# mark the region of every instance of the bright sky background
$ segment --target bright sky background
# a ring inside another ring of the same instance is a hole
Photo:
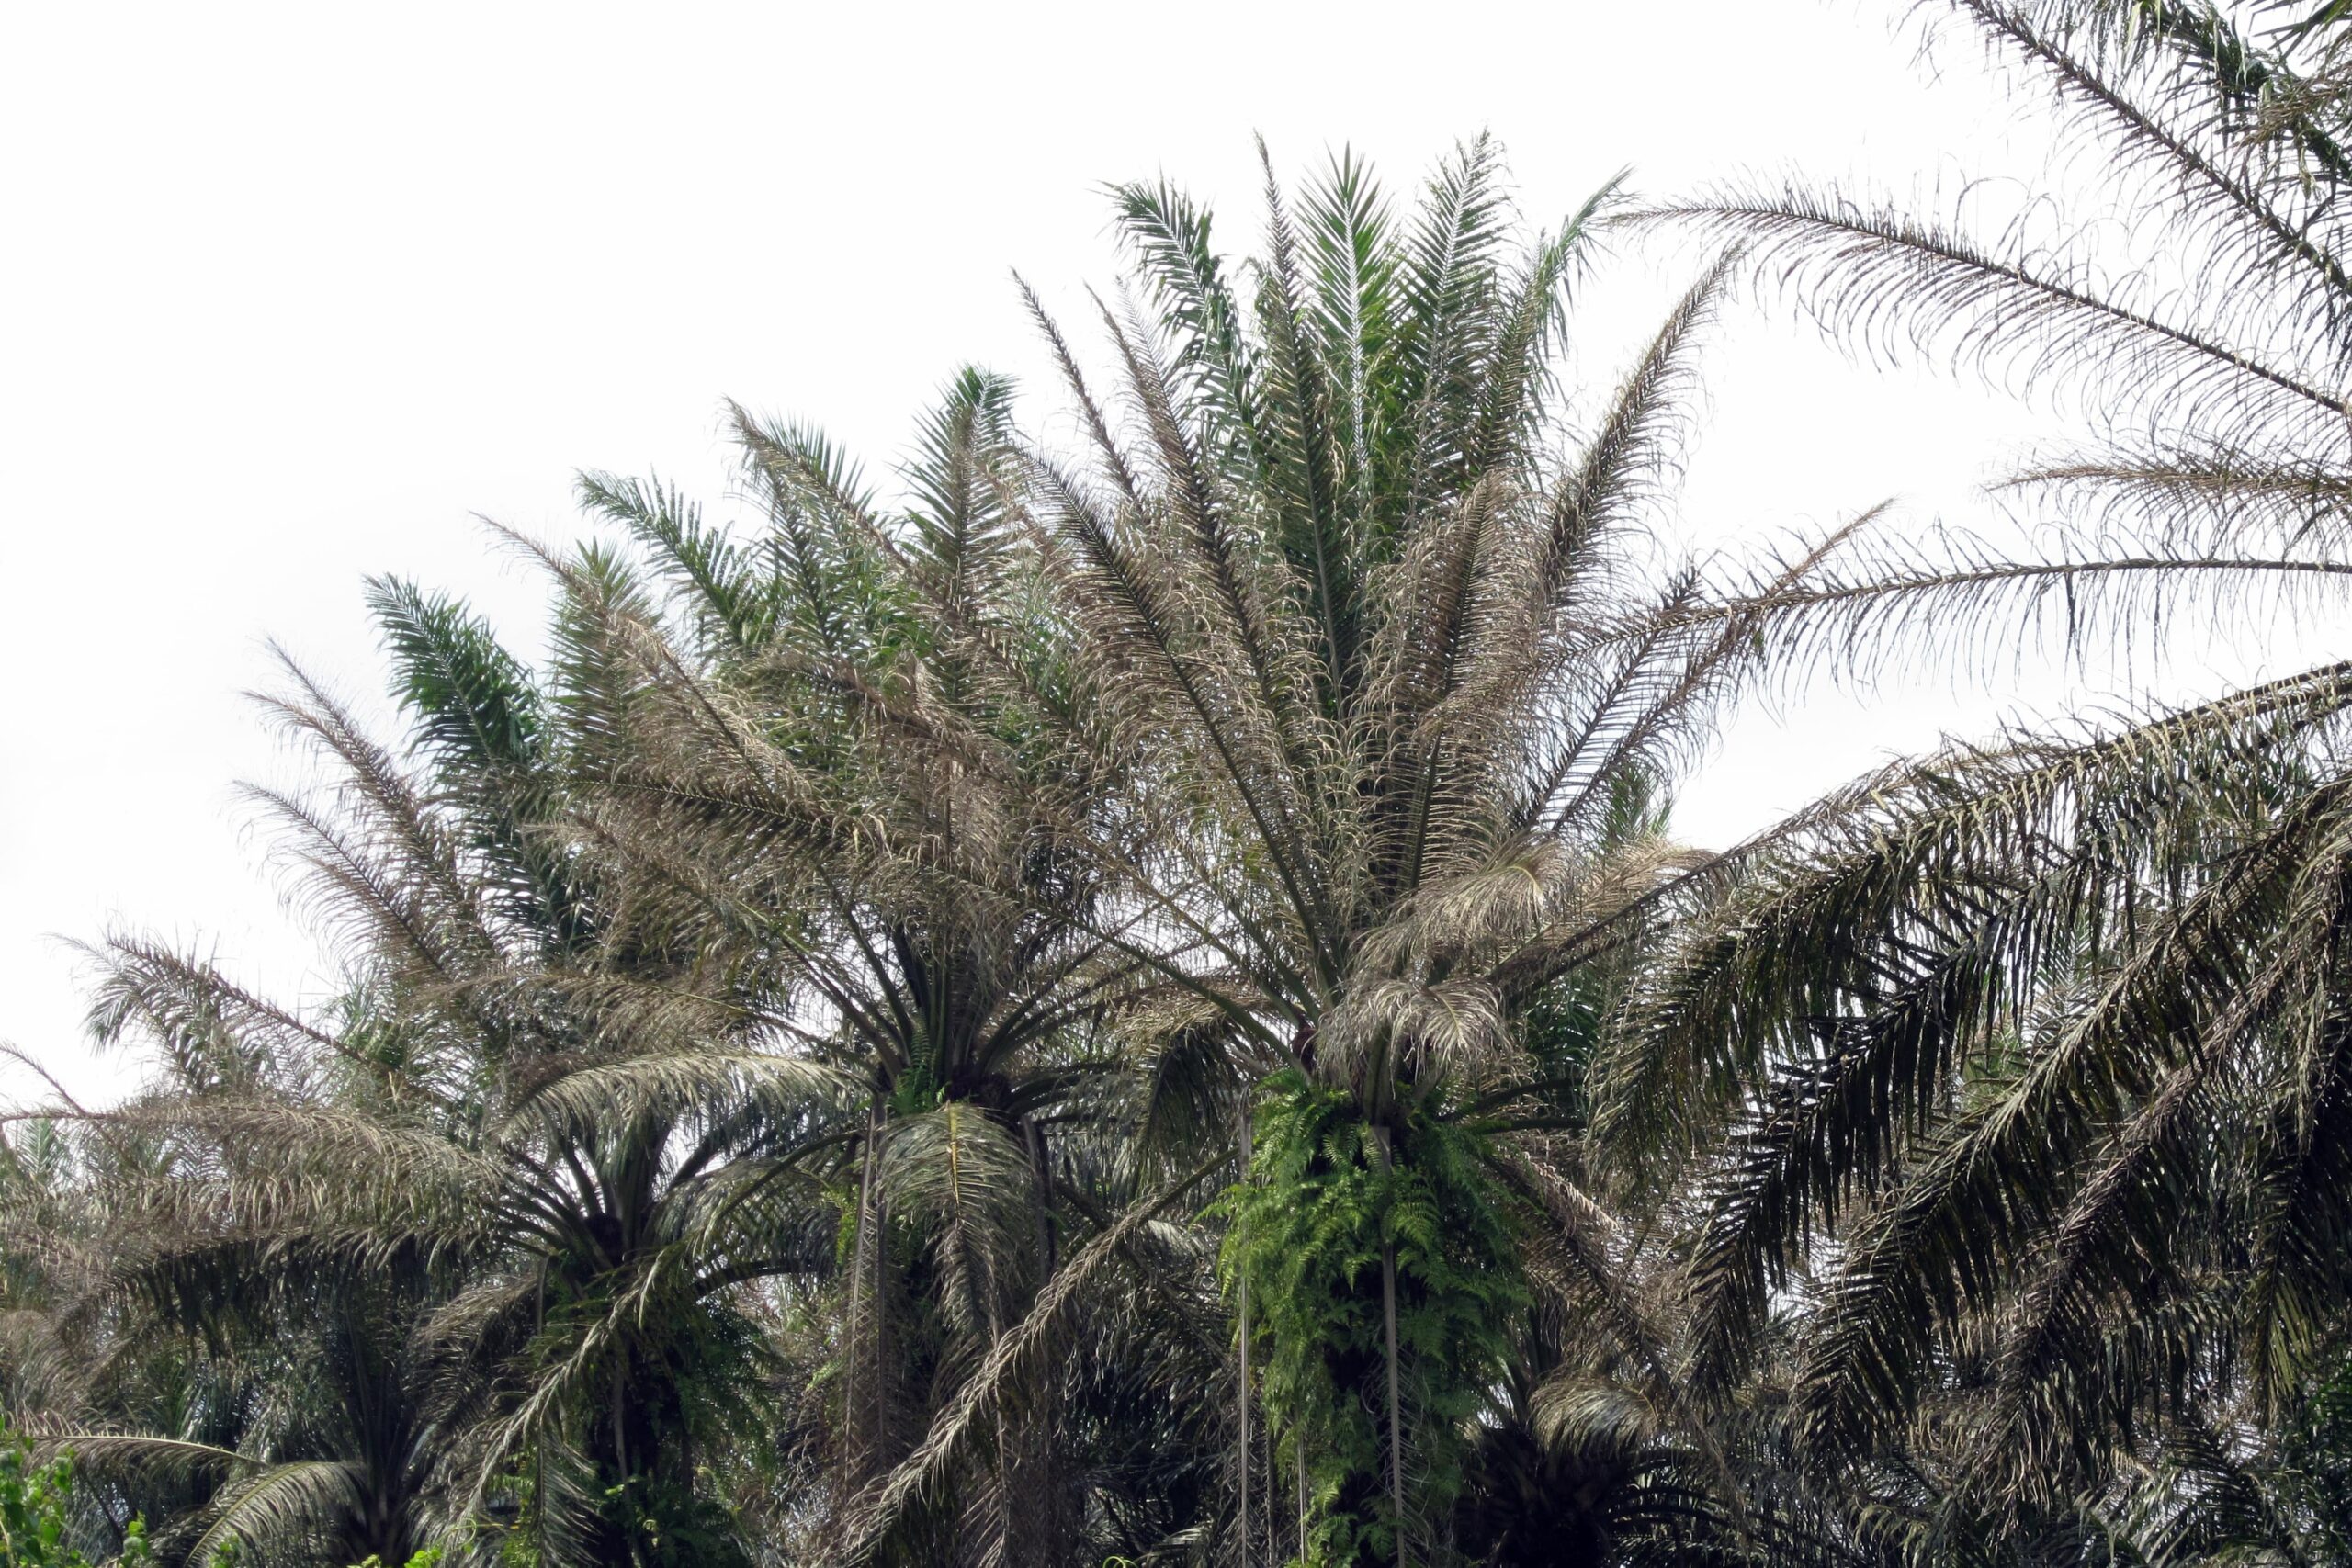
[[[380,704],[380,664],[359,600],[364,574],[392,571],[464,592],[532,648],[543,592],[473,519],[477,512],[547,537],[574,536],[573,469],[655,470],[721,501],[720,400],[818,419],[885,473],[939,382],[966,359],[1023,375],[1039,424],[1057,407],[1009,276],[1016,266],[1073,319],[1083,286],[1114,276],[1102,182],[1165,171],[1227,212],[1237,247],[1254,231],[1256,130],[1293,175],[1350,141],[1406,192],[1451,142],[1487,125],[1505,141],[1530,219],[1554,220],[1623,164],[1655,195],[1744,171],[1853,177],[1928,192],[2005,155],[2012,110],[1958,49],[1935,84],[1895,28],[1902,0],[1369,4],[990,5],[114,5],[0,6],[0,531],[8,601],[0,631],[0,1037],[40,1057],[77,1093],[103,1100],[135,1082],[136,1064],[87,1052],[71,939],[124,924],[215,946],[235,972],[280,995],[317,997],[329,975],[282,908],[232,792],[236,779],[287,780],[297,767],[241,693],[270,682],[273,637],[338,690]],[[1736,543],[1834,520],[1892,493],[1949,516],[2033,425],[2024,412],[1929,375],[1857,370],[1802,331],[1736,311],[1717,342],[1686,499],[1693,537]],[[1693,840],[1724,844],[1886,755],[1985,725],[2000,695],[1956,694],[1948,678],[1741,718],[1678,818]],[[1612,354],[1640,335],[1697,257],[1662,250],[1616,265],[1585,302],[1583,338]],[[2026,694],[2046,711],[2072,695],[2048,680]],[[38,1091],[19,1072],[0,1075],[0,1098]]]

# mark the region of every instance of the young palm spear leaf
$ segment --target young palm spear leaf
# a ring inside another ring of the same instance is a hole
[[[1056,606],[1071,626],[1084,711],[1127,759],[1148,848],[1119,865],[1135,936],[1186,1006],[1166,1023],[1167,1053],[1213,1051],[1257,1086],[1250,1173],[1227,1201],[1226,1263],[1288,1496],[1304,1468],[1305,1555],[1316,1564],[1430,1560],[1446,1551],[1467,1422],[1502,1371],[1512,1320],[1531,1291],[1517,1224],[1566,1224],[1584,1288],[1623,1302],[1623,1238],[1552,1152],[1501,1128],[1549,1087],[1521,1040],[1521,1015],[1537,995],[1623,954],[1690,867],[1648,808],[1751,658],[1752,626],[1693,611],[1721,592],[1695,569],[1662,564],[1645,527],[1668,473],[1691,347],[1714,296],[1712,276],[1679,302],[1580,439],[1567,434],[1555,386],[1564,305],[1608,189],[1555,232],[1526,239],[1505,193],[1498,149],[1483,138],[1443,163],[1415,210],[1397,213],[1358,162],[1343,158],[1295,200],[1268,180],[1267,249],[1238,268],[1215,248],[1208,213],[1164,185],[1116,191],[1137,297],[1102,320],[1116,360],[1116,402],[1098,397],[1054,322],[1039,315],[1093,442],[1083,462],[1034,458],[1023,491]],[[1745,596],[1805,581],[1827,546],[1743,585]],[[1245,1538],[1272,1521],[1241,1500],[1231,1523]]]
[[[2228,1495],[2264,1457],[2262,1433],[2342,1357],[2352,1275],[2352,779],[2344,759],[2352,665],[2333,661],[2120,728],[2014,738],[1894,770],[1834,801],[1712,919],[1686,930],[1609,1073],[1605,1129],[1621,1148],[1697,1152],[1717,1181],[1690,1246],[1702,1371],[1727,1382],[1819,1236],[1838,1244],[1812,1305],[1793,1415],[1805,1448],[1831,1461],[1890,1455],[1960,1364],[1985,1370],[1952,1511],[2001,1517],[2129,1495],[2135,1463],[2174,1501]],[[2266,625],[2352,581],[2352,240],[2338,141],[2346,28],[2340,7],[2299,8],[2278,31],[2246,33],[2250,11],[2166,5],[1954,0],[1962,27],[2052,91],[2105,217],[2041,249],[1819,193],[1723,193],[1660,214],[1734,239],[1826,321],[1867,343],[1906,342],[2036,389],[2073,391],[2102,428],[2093,446],[2035,459],[2007,488],[2060,519],[2054,558],[1921,560],[1890,585],[1827,581],[1750,611],[1806,613],[1809,633],[1772,623],[1767,640],[1790,654],[1848,650],[1933,616],[1950,643],[2061,606],[2068,637],[2182,624],[2177,604]],[[2285,1510],[2239,1510],[2259,1549],[2298,1552]],[[2120,231],[2153,246],[2138,258],[2101,251]]]

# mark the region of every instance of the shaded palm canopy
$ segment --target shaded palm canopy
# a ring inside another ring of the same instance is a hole
[[[102,1556],[142,1513],[171,1561],[397,1562],[418,1551],[547,1562],[1889,1562],[2341,1558],[2352,1457],[2337,942],[2344,672],[2333,666],[2095,735],[2016,737],[1891,769],[1721,857],[1676,845],[1667,807],[1724,705],[1752,682],[1909,639],[1941,650],[2061,600],[2081,641],[2222,593],[2263,608],[2328,584],[2343,441],[2335,213],[2345,65],[2335,12],[1957,0],[1959,21],[2055,87],[2178,275],[2113,291],[2076,258],[1809,194],[1733,192],[1630,216],[1735,238],[1608,389],[1572,389],[1563,351],[1574,288],[1623,207],[1612,186],[1546,231],[1522,223],[1491,141],[1463,146],[1404,204],[1347,157],[1293,192],[1268,177],[1261,244],[1237,260],[1178,189],[1116,187],[1128,287],[1080,333],[1037,313],[1079,438],[1059,451],[1024,436],[1001,377],[955,377],[886,501],[817,430],[734,412],[747,524],[720,527],[657,481],[584,476],[580,499],[608,539],[537,558],[557,600],[548,658],[528,668],[461,604],[389,580],[372,587],[407,734],[387,746],[298,669],[272,707],[324,764],[317,792],[256,795],[346,982],[330,1008],[274,1005],[194,955],[128,935],[102,946],[94,1026],[160,1064],[139,1098],[16,1122],[0,1160],[1,1382],[11,1416],[82,1454],[85,1536]],[[1678,554],[1671,490],[1697,343],[1727,280],[1777,280],[1833,325],[2079,391],[2111,437],[2019,477],[2066,528],[2054,561],[1887,548],[1861,523],[1745,566]]]
[[[2340,1465],[2325,1457],[2346,1369],[2347,1089],[2343,954],[2346,665],[2331,662],[2125,723],[2020,733],[1895,766],[1828,802],[1722,903],[1682,929],[1641,983],[1599,1118],[1612,1146],[1693,1155],[1713,1176],[1688,1231],[1694,1382],[1731,1389],[1760,1354],[1779,1359],[1797,1444],[1878,1491],[1901,1538],[2057,1555],[2118,1534],[2157,1561],[2242,1551],[2289,1561],[2339,1560],[2347,1545]],[[1819,591],[1846,607],[1778,639],[1871,638],[1933,616],[1954,640],[2043,615],[2078,645],[2182,628],[2327,620],[2346,573],[2347,279],[2342,7],[1962,2],[1951,19],[2055,103],[2086,191],[2075,227],[1935,221],[1831,189],[1725,189],[1653,215],[1738,241],[1747,267],[1795,292],[1831,331],[1883,350],[1925,352],[2035,393],[2063,392],[2090,416],[2088,442],[2036,454],[2000,487],[2055,540],[2051,555],[1921,554],[1895,592]]]

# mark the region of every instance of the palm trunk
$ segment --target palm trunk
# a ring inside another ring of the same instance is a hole
[[[613,1447],[618,1487],[619,1520],[607,1520],[607,1530],[617,1529],[620,1536],[621,1560],[634,1568],[642,1568],[642,1555],[637,1515],[649,1505],[644,1490],[631,1485],[636,1477],[632,1470],[629,1428],[635,1411],[625,1357],[614,1358],[611,1384]]]
[[[888,1305],[886,1290],[888,1282],[888,1202],[878,1185],[874,1200],[873,1240],[869,1250],[873,1257],[868,1308],[871,1317],[873,1390],[869,1402],[873,1414],[872,1450],[883,1469],[892,1464],[892,1407],[894,1392],[888,1358]]]
[[[1261,1484],[1264,1539],[1263,1560],[1270,1567],[1278,1561],[1278,1517],[1275,1506],[1278,1458],[1270,1420],[1261,1422],[1259,1427],[1262,1448]]]
[[[879,1183],[880,1144],[888,1122],[888,1112],[878,1100],[874,1110],[873,1134],[869,1145],[870,1218],[868,1249],[871,1263],[866,1296],[870,1325],[872,1391],[867,1401],[871,1413],[869,1455],[875,1467],[887,1470],[896,1459],[892,1450],[892,1408],[894,1393],[888,1351],[888,1201]]]
[[[850,1450],[848,1469],[854,1483],[862,1482],[865,1458],[877,1445],[871,1441],[861,1443],[857,1382],[860,1332],[864,1323],[862,1296],[865,1289],[879,1118],[879,1098],[870,1104],[854,1223],[843,1381],[843,1431]]]
[[[1398,1340],[1396,1316],[1396,1279],[1394,1240],[1385,1234],[1385,1214],[1382,1256],[1382,1278],[1390,1485],[1397,1563],[1403,1568],[1407,1561],[1401,1452],[1402,1438]],[[1389,1130],[1384,1126],[1375,1128],[1381,1172],[1385,1176],[1392,1168]]]
[[[1024,1459],[1029,1420],[1016,1415],[1014,1427],[1009,1429],[1006,1410],[1001,1403],[995,1404],[993,1414],[996,1462],[997,1542],[994,1561],[1022,1563],[1032,1560],[1023,1527],[1028,1518],[1020,1506],[1026,1485]],[[1003,1291],[992,1261],[984,1264],[982,1278],[989,1349],[992,1355],[1005,1336]]]
[[[1248,1568],[1251,1553],[1250,1499],[1250,1337],[1249,1276],[1247,1268],[1238,1271],[1238,1371],[1237,1395],[1239,1442],[1238,1487],[1238,1533],[1243,1568]],[[1248,1181],[1251,1153],[1251,1126],[1245,1104],[1240,1138],[1240,1160],[1243,1181]]]
[[[1295,1438],[1295,1457],[1297,1504],[1297,1555],[1302,1565],[1306,1562],[1307,1551],[1309,1497],[1306,1459],[1306,1435],[1302,1427]]]
[[[1035,1214],[1041,1268],[1040,1288],[1050,1280],[1057,1265],[1057,1247],[1052,1209],[1054,1191],[1051,1168],[1042,1135],[1035,1121],[1024,1117],[1022,1123],[1023,1137],[1032,1164],[1035,1200]]]

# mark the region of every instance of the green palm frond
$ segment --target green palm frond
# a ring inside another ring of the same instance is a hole
[[[213,1518],[187,1552],[191,1561],[209,1563],[232,1548],[266,1562],[312,1560],[345,1532],[345,1517],[360,1501],[350,1467],[336,1461],[291,1461],[266,1467],[247,1480],[232,1483],[213,1504]]]
[[[1687,1260],[1695,1373],[1727,1395],[1769,1367],[1789,1379],[1789,1451],[1871,1481],[1883,1501],[1863,1539],[2061,1554],[2093,1538],[2147,1556],[2302,1551],[2252,1413],[2301,1397],[2343,1332],[2340,1081],[2344,666],[2328,664],[2142,723],[2007,739],[1879,774],[1690,888],[1708,899],[1638,988],[1596,1077],[1602,1145],[1668,1162],[1686,1196],[1662,1213]],[[1905,644],[1987,663],[2031,647],[2159,651],[2170,627],[2329,624],[2342,558],[2343,335],[2352,316],[2340,190],[2340,16],[2112,0],[1957,0],[1938,8],[2051,92],[2109,228],[1925,219],[1838,190],[1728,188],[1643,217],[1736,244],[1738,268],[1792,296],[1832,333],[1879,354],[1926,353],[1996,381],[2080,404],[2099,434],[2092,445],[2035,457],[1999,489],[2052,526],[2048,553],[2015,557],[1958,535],[1862,547],[1802,585],[1693,602],[1691,618],[1746,618],[1782,671],[1871,666]]]

